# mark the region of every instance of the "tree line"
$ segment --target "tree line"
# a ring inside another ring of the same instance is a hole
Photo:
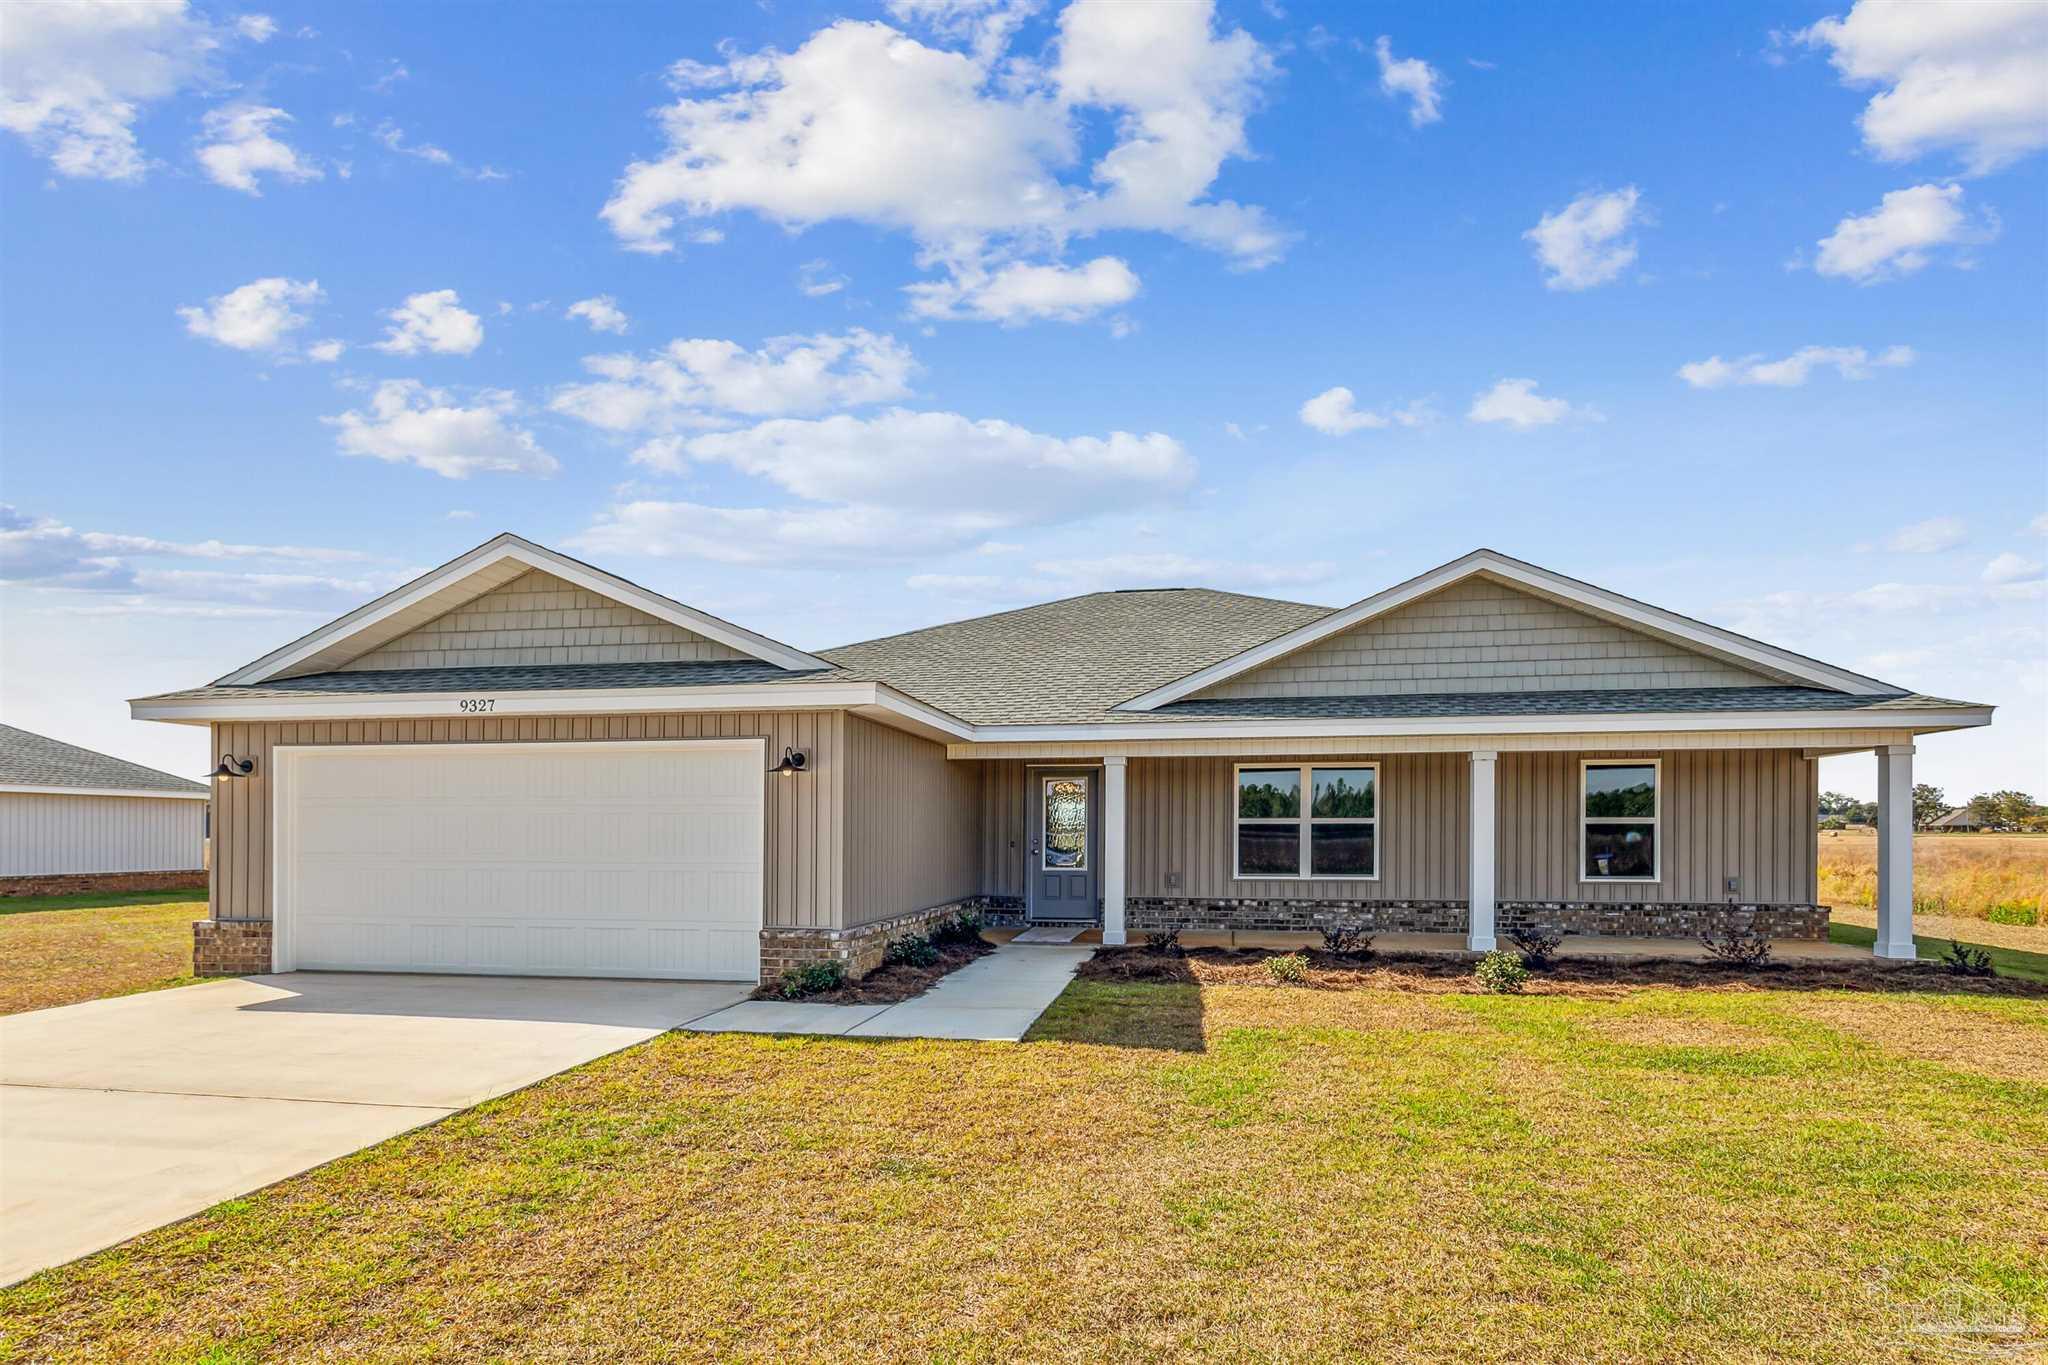
[[[1973,822],[1988,830],[2011,832],[2048,832],[2048,809],[2024,792],[2007,790],[1976,795],[1963,805]],[[1841,829],[1856,825],[1876,825],[1878,808],[1876,802],[1862,801],[1834,791],[1820,795],[1817,818],[1822,829]],[[1915,829],[1927,829],[1954,809],[1940,788],[1927,784],[1917,784],[1912,788],[1913,824]]]

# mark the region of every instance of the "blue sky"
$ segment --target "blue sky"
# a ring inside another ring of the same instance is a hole
[[[1027,4],[964,0],[837,5],[13,6],[0,33],[4,648],[0,698],[10,722],[184,772],[208,766],[202,733],[127,721],[125,698],[214,677],[504,528],[810,648],[1100,587],[1186,582],[1342,604],[1481,544],[1918,689],[2000,705],[1992,731],[1926,740],[1919,773],[1960,797],[1991,787],[2048,788],[2048,381],[2044,340],[2048,7],[1803,4],[1569,7]],[[1824,782],[1868,794],[1872,763],[1830,759]]]

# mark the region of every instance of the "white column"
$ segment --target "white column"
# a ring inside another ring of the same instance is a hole
[[[1876,751],[1878,766],[1878,881],[1877,934],[1873,949],[1876,957],[1913,960],[1917,955],[1912,932],[1913,898],[1913,859],[1912,744],[1879,747]]]
[[[1110,756],[1103,759],[1103,943],[1113,945],[1126,944],[1125,917],[1126,883],[1126,757]]]
[[[1470,756],[1469,874],[1468,879],[1468,950],[1482,952],[1496,948],[1495,929],[1496,797],[1496,752],[1475,750]]]

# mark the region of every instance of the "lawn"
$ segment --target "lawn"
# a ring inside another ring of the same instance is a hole
[[[1988,834],[1919,834],[1914,839],[1915,914],[1983,920],[1998,906],[2007,916],[2030,917],[2037,923],[2048,927],[2048,835]],[[1873,908],[1876,900],[1876,834],[1867,830],[1819,832],[1818,900],[1836,908]]]
[[[192,923],[207,916],[206,893],[202,890],[11,899],[0,901],[0,1015],[181,984],[192,981]]]
[[[2015,928],[1978,922],[1942,921],[1960,943],[1981,948],[1988,954],[1997,975],[2048,983],[2048,951],[2032,951],[2037,944],[2048,950],[2048,930],[2026,927]],[[1829,925],[1831,941],[1868,948],[1876,941],[1874,924],[1845,923],[1838,919]],[[1915,933],[1915,945],[1922,960],[1940,959],[1948,952],[1951,938],[1946,934]],[[2016,941],[2026,943],[2026,947],[2010,946]],[[1918,916],[1914,927],[1923,927]]]
[[[1611,991],[1598,997],[1076,982],[1021,1045],[671,1034],[0,1293],[1,1357],[223,1362],[283,1359],[1389,1359],[1914,1359],[1959,1315],[2048,1338],[2048,999],[1737,989]]]

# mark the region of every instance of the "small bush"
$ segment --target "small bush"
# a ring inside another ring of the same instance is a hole
[[[1517,954],[1497,949],[1488,953],[1475,965],[1474,976],[1482,988],[1491,993],[1510,994],[1521,993],[1529,977],[1529,972]]]
[[[1986,912],[1986,918],[1992,922],[2007,925],[2033,926],[2042,923],[2040,906],[2020,901],[2009,901],[1992,905]]]
[[[960,913],[931,930],[930,938],[936,944],[967,944],[979,939],[984,924],[983,917],[978,911],[967,910]]]
[[[920,934],[910,934],[891,939],[886,946],[883,959],[884,965],[904,965],[921,968],[936,965],[940,959],[940,953],[930,937]]]
[[[1307,981],[1309,963],[1305,955],[1295,952],[1271,957],[1265,960],[1265,968],[1275,982],[1285,984],[1301,984]]]
[[[1972,977],[1988,977],[1994,974],[1991,957],[1987,951],[1951,940],[1946,951],[1940,960],[1942,967],[1951,974]]]
[[[1184,952],[1180,940],[1182,926],[1177,923],[1169,923],[1157,929],[1147,931],[1146,949],[1153,953],[1170,956],[1179,956]]]
[[[1562,942],[1563,935],[1530,927],[1511,929],[1509,936],[1520,955],[1521,965],[1532,970],[1541,969],[1550,965]]]
[[[1361,958],[1371,958],[1375,936],[1361,923],[1356,921],[1338,921],[1321,929],[1325,951],[1334,955]]]
[[[1731,967],[1752,968],[1764,965],[1772,955],[1770,940],[1752,927],[1737,927],[1730,924],[1717,932],[1702,934],[1700,942],[1714,961]]]
[[[835,960],[807,963],[786,969],[778,978],[778,994],[784,999],[799,999],[836,990],[845,984],[847,976],[846,965]]]

